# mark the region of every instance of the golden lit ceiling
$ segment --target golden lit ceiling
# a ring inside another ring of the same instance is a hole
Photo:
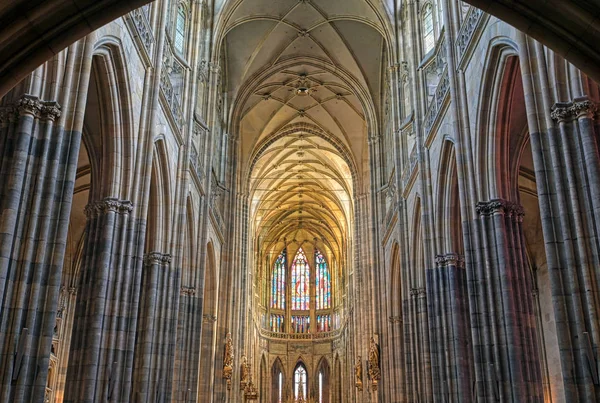
[[[370,132],[376,132],[380,101],[385,53],[385,26],[381,2],[368,0],[241,0],[230,2],[222,12],[220,31],[225,35],[222,52],[226,67],[227,90],[232,104],[230,131],[239,138],[239,157],[247,180],[239,178],[250,195],[253,232],[264,247],[275,250],[281,246],[284,238],[300,243],[317,239],[333,254],[339,256],[347,247],[352,223],[354,194],[368,187],[368,153],[367,140]]]

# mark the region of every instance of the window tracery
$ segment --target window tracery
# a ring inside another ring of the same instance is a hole
[[[269,297],[265,298],[268,302],[267,322],[263,326],[272,332],[281,333],[287,332],[296,333],[328,332],[333,329],[332,277],[329,265],[323,253],[317,249],[309,256],[313,256],[313,260],[309,262],[305,249],[299,248],[289,267],[285,248],[272,265],[270,270],[271,276],[267,288]]]
[[[300,397],[305,398],[307,395],[307,373],[306,369],[302,363],[297,365],[297,366],[294,372],[294,398],[297,399]]]
[[[291,271],[292,273],[292,297],[291,306],[292,310],[309,310],[309,305],[310,297],[309,288],[310,268],[304,251],[300,247],[293,262]]]
[[[320,251],[316,250],[315,252],[316,270],[316,310],[331,309],[331,277],[327,263],[324,257]]]
[[[277,309],[285,309],[285,295],[286,273],[286,260],[285,249],[279,256],[276,261],[274,265],[272,274],[271,307]]]

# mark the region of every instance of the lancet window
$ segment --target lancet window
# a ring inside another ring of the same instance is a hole
[[[267,313],[268,321],[264,326],[271,331],[279,333],[287,332],[294,333],[330,332],[333,328],[332,275],[327,260],[321,251],[315,249],[314,254],[309,254],[314,258],[309,261],[306,251],[299,247],[292,261],[288,262],[285,248],[273,264],[270,271],[271,275],[270,280],[268,305],[269,309]]]
[[[273,268],[272,277],[271,305],[272,308],[279,309],[285,309],[285,295],[286,273],[286,256],[284,250],[279,256],[276,261]]]
[[[297,401],[300,397],[306,400],[307,394],[307,373],[306,369],[303,364],[299,363],[294,372],[294,397]]]
[[[321,252],[317,250],[315,251],[316,271],[316,310],[331,309],[331,278],[327,263]]]
[[[293,262],[291,272],[292,270],[292,302],[291,306],[292,310],[308,310],[309,308],[310,295],[309,288],[310,268],[304,251],[300,247]]]
[[[422,25],[422,29],[424,52],[426,54],[434,48],[435,44],[434,22],[433,17],[433,8],[431,4],[427,4],[423,9]]]
[[[175,48],[179,53],[183,53],[185,46],[185,40],[187,24],[187,14],[185,6],[181,4],[178,8],[175,26],[174,44]]]

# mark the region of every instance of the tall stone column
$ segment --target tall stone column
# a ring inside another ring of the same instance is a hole
[[[469,312],[466,273],[464,267],[464,259],[458,254],[437,255],[435,269],[428,269],[426,275],[431,358],[432,362],[433,392],[434,402],[468,402],[473,400],[471,395],[472,383],[470,364],[472,362]]]
[[[540,191],[540,201],[552,208],[541,209],[553,298],[566,401],[595,402],[600,394],[600,376],[597,363],[597,348],[600,338],[600,308],[597,296],[600,285],[598,266],[600,262],[600,251],[598,231],[600,224],[600,164],[597,125],[597,104],[584,96],[570,102],[554,104],[550,115],[556,126],[549,129],[547,135],[532,133],[532,149],[535,155],[539,149],[541,157],[536,166],[545,166],[547,171],[540,172],[540,176],[554,184],[551,192]]]
[[[130,401],[135,334],[137,322],[141,267],[136,258],[128,255],[130,236],[135,227],[135,221],[131,214],[134,207],[130,202],[113,198],[108,198],[88,204],[85,211],[88,218],[86,226],[86,234],[75,314],[65,398],[66,402]]]
[[[61,114],[61,106],[55,101],[42,101],[38,97],[26,94],[15,102],[0,109],[0,242],[0,401],[14,402],[43,401],[59,292],[68,223],[81,136],[80,132],[65,131],[57,121]]]
[[[192,402],[196,400],[198,389],[198,375],[202,325],[202,301],[196,292],[196,288],[188,285],[181,285],[178,309],[177,336],[173,387],[174,391],[172,400],[176,402]]]
[[[522,225],[523,211],[520,205],[501,199],[495,199],[485,202],[478,202],[476,209],[479,216],[483,263],[473,274],[475,283],[473,289],[477,289],[484,303],[472,308],[471,316],[477,319],[472,325],[477,327],[481,337],[474,344],[474,362],[485,376],[486,387],[477,390],[485,390],[485,395],[477,397],[478,401],[526,402],[541,402],[543,398],[541,372],[535,328],[535,318],[532,293],[533,287],[527,261]]]
[[[179,294],[177,288],[179,273],[171,266],[172,256],[158,252],[152,252],[144,256],[144,270],[142,276],[142,282],[140,302],[140,314],[137,335],[133,397],[133,402],[166,402],[171,400],[174,348],[175,344],[176,322],[175,308],[177,304]]]
[[[406,368],[408,401],[414,401],[421,399],[427,401],[431,401],[431,366],[429,350],[429,339],[427,303],[427,296],[425,288],[412,288],[410,291],[410,299],[405,302],[405,312],[404,317],[409,319],[405,329],[406,345],[408,345],[406,358],[407,370]]]

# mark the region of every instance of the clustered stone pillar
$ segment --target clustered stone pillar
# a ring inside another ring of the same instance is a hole
[[[66,131],[56,122],[61,113],[61,105],[52,101],[42,101],[38,97],[26,94],[14,102],[0,108],[0,239],[0,401],[38,402],[44,399],[46,381],[61,278],[61,270],[66,242],[67,224],[70,211],[81,133]]]
[[[196,287],[182,286],[180,290],[180,294],[178,311],[177,334],[177,345],[175,361],[173,401],[180,402],[188,402],[196,396],[198,391],[198,381],[199,359],[202,329],[202,301],[200,297],[196,295]]]
[[[540,363],[536,336],[532,278],[528,266],[522,226],[523,210],[520,205],[501,199],[494,199],[486,202],[479,202],[476,207],[480,223],[479,229],[482,242],[481,259],[475,269],[471,279],[477,306],[471,307],[472,325],[475,331],[474,346],[474,361],[482,376],[477,389],[477,401],[528,402],[543,402],[543,394]]]
[[[410,290],[410,298],[404,302],[405,308],[404,317],[410,319],[406,321],[405,333],[405,338],[407,347],[406,356],[407,374],[411,374],[409,379],[407,379],[407,389],[409,392],[408,401],[418,400],[418,396],[425,397],[431,395],[431,366],[429,352],[429,335],[427,315],[427,298],[426,289],[424,288],[414,288]]]
[[[600,248],[598,234],[600,223],[600,160],[598,147],[597,104],[585,97],[581,97],[567,103],[557,103],[552,107],[551,117],[557,127],[550,128],[547,134],[532,134],[532,147],[535,156],[537,150],[550,151],[541,153],[539,165],[548,166],[548,181],[553,184],[551,198],[541,192],[542,201],[553,208],[542,209],[542,222],[544,227],[550,277],[556,317],[557,334],[567,401],[597,401],[600,391],[600,385],[595,346],[600,342],[600,307],[597,297],[600,286],[600,276],[597,271],[600,264]]]
[[[179,295],[177,291],[179,279],[179,273],[171,266],[172,256],[158,252],[152,252],[145,255],[140,302],[140,310],[136,348],[134,398],[135,402],[155,401],[159,402],[171,400],[172,362],[174,357],[176,322],[177,318],[175,314]]]
[[[458,254],[451,253],[444,255],[438,255],[436,259],[436,268],[427,270],[426,276],[430,340],[430,349],[432,365],[433,391],[434,401],[441,402],[457,401],[464,402],[471,401],[472,377],[470,366],[472,359],[470,336],[470,324],[466,274],[464,267],[464,259]]]
[[[88,205],[85,210],[88,219],[86,225],[86,239],[83,252],[81,273],[74,322],[65,398],[65,402],[128,401],[130,397],[136,325],[137,321],[141,266],[133,256],[128,256],[127,246],[135,221],[132,216],[133,205],[128,201],[111,198],[107,198]]]

